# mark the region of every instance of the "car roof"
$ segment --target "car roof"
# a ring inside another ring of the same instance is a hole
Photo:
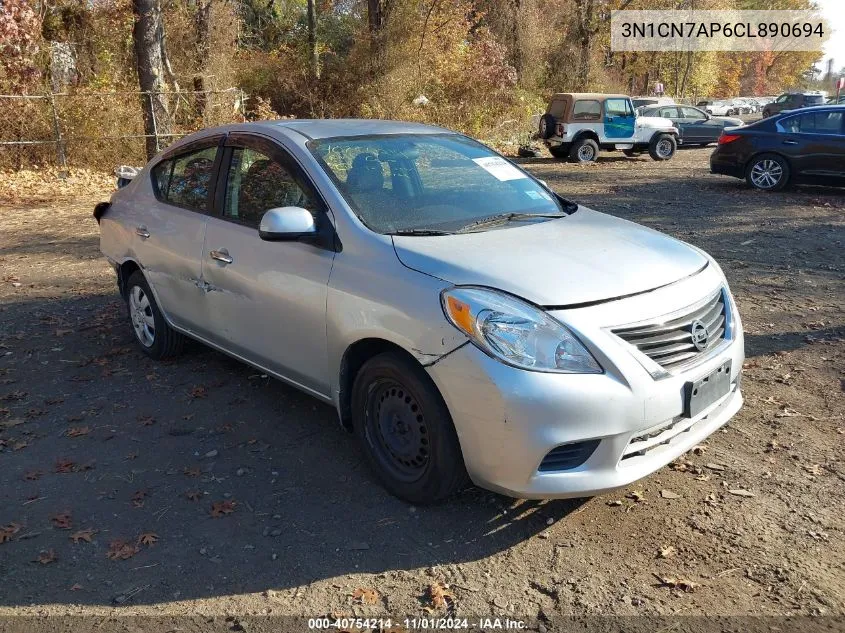
[[[431,134],[456,133],[444,128],[420,123],[372,119],[281,119],[283,120],[264,121],[242,124],[242,128],[246,129],[254,127],[256,132],[268,128],[273,131],[285,130],[295,132],[311,140],[336,137],[407,134]]]
[[[552,100],[559,98],[565,98],[569,97],[575,100],[582,99],[602,100],[608,98],[630,98],[626,95],[605,93],[557,93],[552,96]]]
[[[776,114],[775,116],[792,115],[807,112],[822,112],[833,111],[837,112],[841,111],[845,111],[845,105],[841,104],[823,104],[825,105],[810,106],[802,108],[797,108],[788,110],[784,110]]]

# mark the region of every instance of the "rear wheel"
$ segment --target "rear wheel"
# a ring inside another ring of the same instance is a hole
[[[587,163],[596,161],[598,156],[599,148],[598,143],[594,140],[590,138],[586,138],[582,137],[574,142],[571,147],[569,153],[569,157],[573,162],[582,163]]]
[[[768,191],[776,191],[784,188],[788,182],[790,174],[789,163],[783,158],[775,154],[762,154],[752,159],[747,167],[746,180],[751,187]]]
[[[184,337],[169,326],[166,322],[158,306],[142,271],[135,271],[129,278],[126,285],[126,298],[129,317],[135,339],[142,351],[147,355],[157,360],[169,358],[177,355],[181,352],[184,342]]]
[[[652,159],[658,161],[663,161],[671,159],[675,154],[677,147],[677,142],[672,134],[661,133],[654,136],[649,145],[649,153]]]
[[[397,497],[416,504],[432,503],[451,496],[467,484],[468,479],[455,429],[446,405],[430,378],[417,363],[397,353],[389,352],[379,355],[366,362],[356,376],[352,391],[352,415],[354,428],[362,445],[368,462],[386,489]]]

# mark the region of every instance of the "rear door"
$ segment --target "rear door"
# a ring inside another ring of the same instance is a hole
[[[609,139],[628,140],[634,136],[635,122],[636,118],[632,104],[629,99],[623,98],[606,98],[604,104],[604,136]]]
[[[202,255],[210,202],[212,178],[219,161],[218,146],[221,140],[220,136],[203,139],[167,155],[151,169],[153,197],[148,207],[133,215],[134,248],[145,275],[166,315],[175,326],[194,332],[202,331],[205,318],[203,293],[200,287]]]
[[[272,140],[258,135],[238,133],[228,135],[215,197],[215,214],[209,218],[203,255],[203,277],[207,285],[205,300],[210,321],[210,341],[239,356],[263,367],[309,391],[325,396],[329,393],[326,329],[327,286],[335,252],[308,243],[289,241],[264,241],[259,236],[258,228],[262,215],[271,208],[293,206],[306,208],[313,213],[318,223],[330,221],[327,207],[304,172],[286,150]]]
[[[680,120],[685,127],[685,136],[688,132],[690,136],[689,140],[702,143],[716,142],[724,128],[724,124],[721,120],[707,117],[706,113],[696,108],[688,106],[679,106]]]
[[[778,127],[781,146],[789,157],[793,172],[796,176],[811,179],[822,179],[834,181],[845,181],[845,132],[842,127],[845,123],[845,108],[835,110],[807,111],[785,118],[778,122]]]

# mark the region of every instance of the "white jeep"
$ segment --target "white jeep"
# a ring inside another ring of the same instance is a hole
[[[663,161],[673,158],[679,142],[679,131],[668,118],[638,116],[630,98],[623,95],[583,93],[558,93],[553,96],[545,113],[539,120],[539,135],[554,157],[582,163],[596,161],[600,149],[611,150],[620,149],[628,156],[634,156],[647,151],[654,160]]]

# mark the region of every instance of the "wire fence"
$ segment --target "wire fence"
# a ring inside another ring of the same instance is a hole
[[[0,169],[21,169],[40,166],[81,167],[110,170],[120,164],[143,165],[146,161],[146,140],[153,137],[158,147],[163,148],[178,138],[205,127],[244,120],[247,95],[242,90],[232,88],[224,90],[189,91],[153,93],[134,91],[48,93],[36,95],[0,95]],[[142,107],[144,99],[152,99],[165,104],[169,126],[153,118],[153,134],[145,134]]]

